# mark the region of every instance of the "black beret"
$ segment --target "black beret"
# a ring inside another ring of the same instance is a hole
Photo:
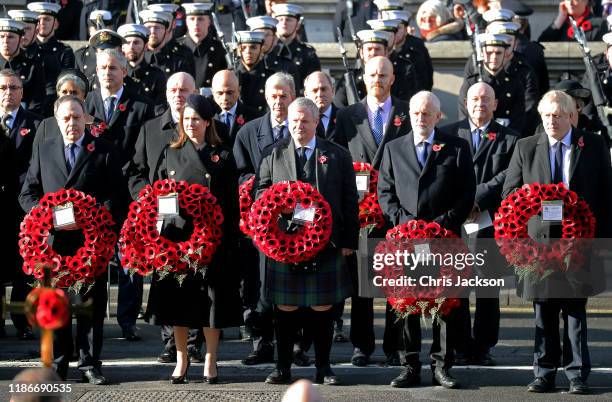
[[[202,119],[207,120],[211,120],[215,114],[215,110],[212,105],[210,100],[202,95],[196,94],[191,94],[187,99],[186,105],[193,109]]]
[[[590,98],[591,94],[590,90],[582,86],[578,81],[572,80],[562,80],[555,85],[554,89],[564,92],[569,95],[575,98],[579,98],[587,100]]]

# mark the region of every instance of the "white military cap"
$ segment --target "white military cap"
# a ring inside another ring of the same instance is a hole
[[[360,30],[356,34],[362,44],[369,43],[380,43],[388,47],[394,44],[394,34],[388,31],[374,30]]]
[[[276,18],[268,16],[257,16],[246,19],[246,23],[251,30],[260,29],[267,29],[276,30],[276,25],[278,24],[278,20]]]
[[[501,34],[483,33],[476,36],[481,46],[492,46],[509,47],[512,42],[512,36],[505,34]]]
[[[149,22],[159,23],[169,27],[173,20],[172,14],[166,12],[149,10],[144,10],[139,13],[139,16],[142,20],[143,24]]]
[[[177,10],[179,6],[175,4],[164,3],[160,3],[158,4],[154,4],[148,5],[147,10],[165,12],[170,14],[174,14]]]
[[[211,12],[213,7],[213,3],[186,3],[182,5],[185,10],[185,15],[209,15]]]
[[[19,35],[23,35],[25,26],[25,23],[18,21],[6,18],[0,18],[0,32],[11,32]]]
[[[62,7],[58,4],[46,2],[36,2],[27,4],[27,8],[32,11],[39,13],[37,14],[50,15],[56,17],[61,8]]]
[[[489,23],[496,21],[511,21],[515,17],[515,13],[511,10],[507,9],[498,9],[494,10],[492,9],[485,12],[482,16],[485,21]]]
[[[285,3],[281,4],[277,3],[272,6],[272,13],[275,17],[284,16],[289,16],[293,17],[298,18],[303,14],[303,9],[300,5]]]
[[[486,30],[487,33],[500,34],[516,35],[516,34],[520,28],[519,24],[512,22],[508,22],[496,21],[487,25]]]
[[[117,33],[124,38],[131,37],[140,37],[146,42],[148,39],[149,34],[149,30],[143,25],[139,24],[124,24],[117,29]]]
[[[409,11],[403,10],[386,10],[381,12],[382,19],[387,20],[398,20],[406,24],[410,23],[411,14]]]
[[[96,21],[100,16],[104,22],[107,23],[112,22],[113,17],[112,16],[111,12],[106,10],[94,10],[89,14],[89,18],[87,18],[91,21]]]
[[[38,22],[38,16],[39,14],[33,11],[29,10],[9,10],[8,13],[9,17],[14,20],[19,21],[26,23],[35,24]]]
[[[384,31],[397,32],[399,26],[402,22],[400,20],[380,19],[374,19],[372,20],[368,20],[367,23],[372,30],[380,30]]]
[[[399,0],[374,0],[374,3],[379,11],[396,10],[401,10],[403,9],[403,5],[401,1]]]
[[[235,33],[238,43],[263,43],[266,35],[265,32],[257,31],[238,31]]]

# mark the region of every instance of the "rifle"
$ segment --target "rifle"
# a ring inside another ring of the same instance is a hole
[[[136,24],[141,24],[141,19],[139,15],[139,13],[138,0],[133,0],[133,7],[135,16],[134,20]]]
[[[246,0],[240,0],[241,7],[245,20],[249,19],[249,15],[245,1]]]
[[[234,70],[236,69],[235,61],[233,55],[233,49],[225,42],[224,35],[216,15],[214,12],[211,12],[211,18],[216,31],[217,31],[217,35],[225,51],[225,58],[228,68]]]
[[[352,20],[353,8],[353,4],[352,0],[346,0],[347,16],[347,20],[351,37],[354,43],[358,46],[358,40]],[[339,30],[338,31],[338,35],[341,36]]]
[[[606,129],[606,134],[612,141],[612,126],[610,123],[609,117],[612,113],[612,108],[608,107],[608,102],[606,97],[595,65],[592,58],[584,32],[581,27],[578,27],[575,21],[572,17],[569,17],[571,23],[574,31],[574,36],[581,50],[586,71],[586,75],[589,85],[594,104],[596,108],[599,119]]]
[[[466,13],[464,17],[464,22],[466,30],[467,35],[469,39],[472,49],[472,54],[471,58],[473,67],[478,73],[479,81],[482,81],[483,77],[483,70],[482,72],[484,58],[482,53],[482,49],[478,40],[479,28],[475,23],[474,30],[472,30],[470,20]]]
[[[347,51],[343,44],[342,35],[339,28],[337,28],[338,42],[340,49],[342,60],[345,70],[344,77],[347,96],[347,100],[348,106],[359,102],[360,101],[355,81],[354,76],[350,69],[348,61],[346,55]]]

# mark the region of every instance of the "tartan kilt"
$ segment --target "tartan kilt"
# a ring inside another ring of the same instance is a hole
[[[318,270],[314,272],[306,272],[292,269],[292,264],[287,264],[275,261],[269,258],[266,259],[266,295],[268,300],[277,305],[308,306],[335,304],[343,301],[352,295],[352,286],[345,258],[341,255],[341,251],[336,248],[326,248],[315,259],[317,263]]]

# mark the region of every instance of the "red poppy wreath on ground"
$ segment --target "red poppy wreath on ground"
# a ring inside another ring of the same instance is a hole
[[[223,214],[215,196],[203,185],[165,179],[157,181],[152,185],[148,185],[139,192],[138,200],[131,203],[127,217],[120,234],[120,248],[123,266],[142,275],[147,275],[156,270],[161,278],[170,273],[176,273],[180,283],[188,272],[205,271],[221,241],[222,233]],[[188,240],[180,242],[171,241],[160,234],[157,229],[158,213],[158,197],[174,193],[178,195],[179,207],[193,219],[193,231]]]
[[[43,267],[47,265],[51,266],[51,277],[52,285],[56,287],[72,287],[78,291],[81,286],[92,283],[97,276],[105,273],[108,264],[113,254],[117,236],[112,229],[114,223],[110,212],[102,206],[98,205],[94,197],[73,189],[60,189],[58,192],[45,194],[36,206],[25,217],[22,223],[19,238],[19,246],[20,254],[24,261],[22,270],[28,275],[33,275],[38,281],[42,281],[44,275]],[[64,205],[72,202],[76,226],[83,232],[84,242],[74,255],[65,256],[58,253],[47,243],[53,226],[53,208]]]
[[[328,203],[314,187],[307,183],[283,181],[274,184],[265,191],[260,198],[253,203],[249,217],[249,225],[252,230],[252,237],[255,244],[266,256],[283,263],[294,264],[310,260],[318,254],[327,244],[331,236],[332,228],[332,218],[331,209]],[[313,221],[304,223],[295,232],[287,233],[279,227],[278,222],[280,216],[284,210],[294,210],[298,204],[305,208],[315,208]]]
[[[586,202],[578,197],[576,193],[568,189],[562,184],[540,184],[534,183],[525,185],[502,201],[494,219],[495,237],[501,253],[505,257],[509,264],[513,265],[520,278],[528,273],[533,273],[542,278],[557,270],[577,269],[581,267],[586,260],[583,251],[588,250],[588,244],[595,234],[595,218]],[[528,222],[530,218],[540,213],[542,201],[563,200],[563,219],[561,223],[561,237],[549,246],[537,242],[529,237],[528,230]]]
[[[47,330],[56,330],[66,325],[70,317],[69,312],[69,301],[65,293],[60,289],[55,289],[43,287],[34,289],[28,294],[25,303],[25,308],[26,316],[30,325],[34,325]]]
[[[427,222],[423,220],[412,220],[388,230],[385,241],[380,241],[374,253],[395,255],[406,252],[417,255],[422,252],[422,245],[426,243],[430,254],[440,256],[441,264],[426,265],[418,267],[409,267],[404,264],[397,265],[397,261],[390,263],[385,263],[379,273],[385,279],[397,280],[407,276],[415,280],[415,286],[399,285],[387,282],[382,288],[387,297],[390,304],[398,317],[403,318],[413,314],[420,314],[424,316],[430,316],[434,319],[441,315],[447,315],[451,310],[459,305],[459,301],[456,297],[460,296],[462,288],[444,285],[442,279],[448,279],[455,285],[457,276],[464,278],[470,277],[472,271],[471,266],[466,264],[461,269],[449,262],[450,255],[467,254],[468,250],[462,240],[452,231],[445,229],[435,222]],[[421,283],[420,278],[424,276],[440,280],[437,284]]]
[[[381,208],[378,202],[377,190],[378,172],[377,170],[373,169],[371,164],[360,162],[353,162],[354,170],[356,174],[360,174],[369,173],[369,179],[368,192],[365,193],[359,204],[359,219],[361,228],[381,228],[384,224],[384,220]]]
[[[239,227],[242,232],[249,237],[252,236],[252,230],[248,224],[249,220],[249,216],[252,204],[253,204],[252,193],[255,177],[254,175],[239,186],[239,204],[240,216]]]

